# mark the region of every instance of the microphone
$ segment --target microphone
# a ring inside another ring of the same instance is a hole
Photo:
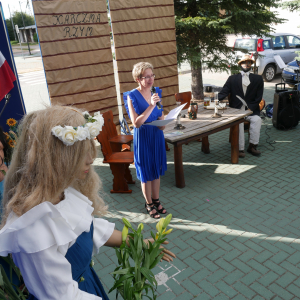
[[[156,92],[156,90],[154,86],[152,86],[150,90],[152,94],[155,94]],[[156,105],[158,109],[161,109],[161,105],[160,102],[156,102]]]

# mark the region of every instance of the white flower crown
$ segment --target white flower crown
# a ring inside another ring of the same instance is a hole
[[[75,142],[84,140],[88,139],[92,139],[96,137],[102,129],[103,124],[104,126],[104,121],[103,117],[100,112],[96,112],[93,117],[86,111],[82,113],[87,123],[82,126],[75,127],[69,126],[56,126],[52,128],[51,133],[55,136],[62,141],[65,145],[70,146],[74,144]]]

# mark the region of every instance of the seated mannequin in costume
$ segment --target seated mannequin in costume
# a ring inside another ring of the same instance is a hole
[[[231,75],[227,80],[221,91],[218,93],[218,99],[222,100],[230,94],[229,107],[236,108],[244,110],[248,108],[253,111],[252,115],[245,117],[245,120],[250,121],[249,135],[250,133],[249,145],[247,151],[254,156],[258,156],[262,153],[257,148],[259,142],[261,125],[260,111],[259,104],[263,96],[264,84],[262,76],[250,73],[251,67],[254,61],[249,55],[245,55],[238,63],[241,69],[240,74]],[[245,145],[244,134],[244,123],[241,123],[239,127],[239,157],[244,159],[245,155],[244,149]]]
[[[103,125],[103,118],[98,112],[93,117],[74,108],[55,106],[46,109],[33,112],[25,116],[20,125],[20,133],[17,146],[14,152],[11,164],[6,176],[3,204],[2,228],[0,232],[0,256],[6,256],[11,253],[15,264],[19,267],[26,286],[30,293],[29,300],[85,300],[108,299],[100,281],[91,264],[92,255],[97,254],[101,246],[118,247],[122,242],[122,235],[120,231],[114,229],[115,225],[103,219],[93,217],[105,214],[107,207],[98,195],[100,180],[92,165],[96,152],[94,137],[98,135]],[[171,257],[165,254],[164,259],[170,261]],[[174,257],[173,253],[163,249],[167,253]]]

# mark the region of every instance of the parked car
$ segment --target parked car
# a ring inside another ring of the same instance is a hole
[[[300,51],[300,38],[292,34],[284,33],[275,33],[270,37],[253,37],[236,39],[234,46],[234,49],[243,49],[247,50],[251,54],[258,53],[258,57],[256,62],[257,70],[257,74],[262,75],[265,81],[271,81],[274,79],[275,75],[282,72],[276,63],[274,59],[274,55],[280,55],[285,64],[287,64],[293,60],[294,60],[297,55],[296,51]],[[237,59],[240,59],[244,54],[243,52],[237,50]]]
[[[286,67],[283,69],[282,74],[283,81],[290,85],[290,86],[294,86],[296,84],[300,82],[300,61],[296,60],[291,61],[293,62],[288,63]]]

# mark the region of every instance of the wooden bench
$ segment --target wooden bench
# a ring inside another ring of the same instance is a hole
[[[115,124],[112,122],[113,118],[112,112],[110,111],[103,114],[104,121],[104,125],[102,128],[102,130],[97,137],[98,142],[101,144],[101,150],[104,157],[103,163],[108,163],[114,177],[113,182],[113,189],[109,192],[114,193],[130,193],[133,191],[128,189],[128,184],[134,184],[135,182],[132,178],[131,171],[130,173],[129,165],[134,162],[134,157],[132,151],[116,151],[121,149],[122,144],[127,144],[132,141],[132,136],[126,136],[120,135],[112,136],[116,132]],[[114,148],[114,152],[112,148]]]

